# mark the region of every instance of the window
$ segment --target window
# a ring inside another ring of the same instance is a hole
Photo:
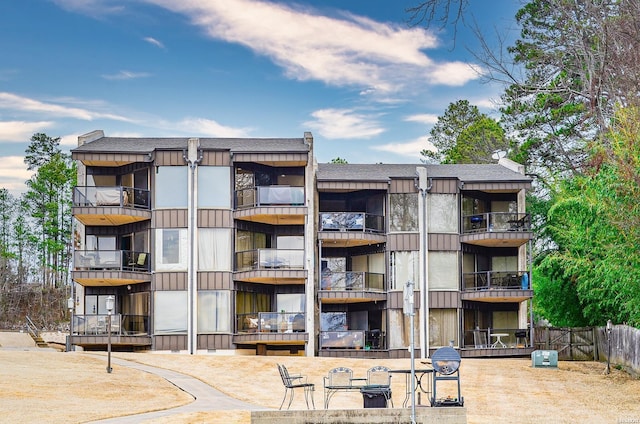
[[[323,312],[320,316],[320,331],[347,331],[347,316],[346,312]]]
[[[231,205],[230,169],[228,167],[216,166],[198,166],[198,208],[222,208],[229,209]]]
[[[187,306],[187,291],[159,291],[154,293],[154,334],[177,334],[186,333],[188,325]]]
[[[155,181],[155,204],[156,208],[186,208],[188,203],[188,166],[158,166]]]
[[[453,341],[455,346],[457,343],[457,314],[455,309],[430,309],[429,314],[429,348],[448,346],[450,341]]]
[[[230,318],[230,292],[225,290],[213,290],[209,291],[198,291],[198,311],[197,316],[198,333],[201,334],[221,332],[227,333],[231,331]]]
[[[231,239],[233,230],[224,228],[200,228],[198,231],[198,269],[201,271],[231,271],[231,256],[232,244]]]
[[[390,194],[390,232],[397,232],[418,231],[418,197],[417,193],[405,193],[401,194]]]
[[[429,254],[428,278],[429,276],[429,290],[458,290],[459,286],[459,280],[458,276],[459,272],[458,263],[458,257],[457,252],[439,251],[431,251]]]
[[[304,312],[305,310],[305,294],[302,293],[298,294],[276,294],[277,311],[284,311],[289,313]]]
[[[419,280],[419,257],[417,251],[396,251],[391,253],[391,279],[390,290],[403,290],[407,282],[410,281],[414,283],[414,287],[417,287]]]
[[[188,253],[187,238],[187,229],[156,229],[156,250],[155,254],[156,262],[156,271],[183,271],[187,270]]]
[[[448,194],[432,194],[428,197],[429,223],[428,231],[431,233],[458,233],[458,217],[457,196]]]

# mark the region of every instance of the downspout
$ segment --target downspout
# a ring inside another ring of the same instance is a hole
[[[189,239],[188,260],[188,268],[187,272],[188,284],[187,288],[188,294],[188,303],[187,307],[188,317],[187,342],[188,352],[192,355],[196,353],[197,345],[197,275],[196,234],[197,230],[196,213],[196,206],[197,190],[196,177],[197,165],[202,159],[202,151],[199,150],[199,138],[190,138],[188,141],[188,150],[182,154],[184,159],[188,164],[190,169],[190,176],[188,184],[188,194],[189,198],[188,213],[188,235]]]
[[[311,132],[305,132],[303,142],[308,148],[307,163],[305,169],[305,203],[307,210],[305,221],[305,260],[307,275],[307,280],[305,286],[305,328],[308,336],[307,340],[305,355],[309,357],[315,356],[316,344],[316,340],[315,299],[317,298],[316,283],[319,279],[319,267],[316,267],[315,241],[317,236],[317,226],[318,212],[316,206],[316,192],[315,187],[316,165],[313,147],[313,136]]]
[[[420,330],[421,358],[425,359],[429,357],[429,307],[428,256],[428,218],[427,194],[430,190],[431,186],[427,177],[427,171],[426,167],[417,167],[416,170],[418,176],[417,187],[421,195],[419,202],[419,209],[422,213],[419,223],[419,232],[421,237],[420,260],[421,265],[420,280],[420,295],[421,299],[420,303],[421,309],[419,319]]]

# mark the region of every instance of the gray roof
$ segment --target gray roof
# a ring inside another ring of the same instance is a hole
[[[132,153],[147,153],[157,150],[182,150],[187,148],[189,138],[147,138],[125,137],[102,137],[73,149],[72,152],[82,152],[111,153],[115,152]],[[309,152],[309,146],[305,144],[303,138],[199,138],[201,149],[229,150],[233,152]]]
[[[416,167],[426,167],[428,178],[456,178],[464,182],[499,181],[531,182],[531,177],[519,173],[499,164],[458,164],[436,165],[414,164],[343,164],[323,163],[318,165],[318,172],[317,177],[318,181],[378,181],[385,182],[393,178],[401,179],[417,177]]]

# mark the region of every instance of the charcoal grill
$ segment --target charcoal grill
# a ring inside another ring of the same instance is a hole
[[[432,366],[434,370],[433,377],[433,390],[430,402],[432,407],[453,406],[463,406],[464,401],[461,395],[459,372],[459,368],[461,359],[459,353],[454,349],[450,347],[443,347],[436,350],[431,357]],[[457,381],[457,388],[458,392],[457,397],[450,397],[438,399],[437,394],[437,385],[438,381],[448,381]]]

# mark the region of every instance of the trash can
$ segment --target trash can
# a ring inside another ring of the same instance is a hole
[[[388,387],[377,387],[365,386],[360,389],[363,396],[364,408],[387,408],[387,400],[391,398],[391,389]]]

